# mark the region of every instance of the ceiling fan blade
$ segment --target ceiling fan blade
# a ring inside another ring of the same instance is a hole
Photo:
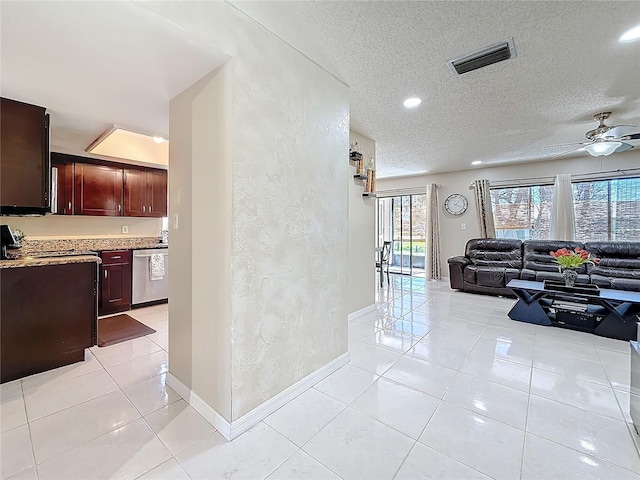
[[[539,147],[542,148],[548,148],[565,147],[582,145],[586,145],[593,142],[575,142],[571,143],[561,144],[550,145]]]
[[[581,145],[580,147],[574,148],[555,155],[551,157],[545,158],[545,160],[551,160],[562,156],[572,152],[577,151],[583,148]]]
[[[640,132],[637,133],[628,135],[621,137],[620,136],[620,140],[635,140],[640,139]]]
[[[602,135],[604,138],[608,138],[612,137],[617,138],[636,135],[640,135],[640,131],[639,131],[637,126],[633,125],[618,125],[611,128]]]
[[[614,153],[618,153],[626,151],[631,149],[634,148],[632,145],[623,142],[622,145],[617,148],[614,152]]]

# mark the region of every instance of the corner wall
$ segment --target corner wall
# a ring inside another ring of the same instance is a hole
[[[575,175],[598,172],[604,172],[627,168],[637,168],[640,164],[640,151],[632,151],[605,157],[585,157],[483,168],[448,173],[383,179],[378,182],[378,191],[426,186],[429,182],[439,184],[440,217],[442,269],[444,276],[448,276],[448,268],[447,259],[452,256],[463,255],[467,240],[479,237],[479,228],[473,190],[470,185],[474,180],[485,179],[492,181],[499,181],[546,176],[554,176],[561,173],[569,173]],[[460,193],[466,196],[469,201],[469,206],[465,214],[458,216],[453,216],[447,213],[442,206],[445,199],[453,193]],[[462,224],[466,224],[466,230],[462,229]]]
[[[355,168],[353,163],[349,161],[349,198],[348,251],[348,293],[346,301],[347,314],[352,314],[375,304],[376,275],[375,270],[375,215],[377,199],[362,197],[366,185],[363,181],[353,178]],[[372,154],[375,162],[375,142],[371,139],[351,130],[349,140],[350,144],[357,142],[366,166]]]
[[[226,2],[150,2],[143,6],[210,44],[222,49],[233,58],[217,71],[216,80],[224,79],[218,88],[208,84],[197,96],[172,101],[170,172],[172,185],[171,224],[175,212],[184,212],[189,206],[174,204],[179,182],[191,191],[192,225],[178,236],[171,230],[172,253],[181,248],[188,263],[171,263],[171,299],[182,298],[182,306],[170,306],[170,372],[230,423],[242,423],[245,416],[260,420],[254,413],[273,400],[311,375],[326,371],[347,353],[347,315],[344,302],[347,289],[348,157],[348,87]],[[192,107],[191,118],[180,118]],[[181,215],[179,231],[185,228]],[[178,131],[182,140],[174,143]]]
[[[172,274],[170,278],[169,328],[170,348],[170,373],[188,387],[227,421],[231,422],[231,320],[230,307],[231,195],[231,158],[224,141],[229,135],[231,100],[228,90],[230,66],[228,62],[173,99],[170,104],[170,181],[171,189],[170,222],[171,254],[169,261]]]

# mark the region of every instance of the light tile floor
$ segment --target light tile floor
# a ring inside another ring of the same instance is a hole
[[[572,331],[511,321],[506,315],[514,300],[452,292],[446,282],[426,282],[420,278],[393,276],[391,287],[378,291],[377,309],[348,323],[351,362],[230,443],[164,383],[167,370],[167,305],[135,310],[129,313],[158,331],[153,335],[105,348],[93,347],[87,351],[86,361],[2,385],[1,479],[199,479],[203,478],[282,479],[490,479],[640,479],[640,460],[629,424],[629,348],[627,343]]]

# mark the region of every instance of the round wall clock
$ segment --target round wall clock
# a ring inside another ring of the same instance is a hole
[[[455,215],[461,215],[467,210],[468,204],[468,200],[464,195],[460,194],[452,194],[447,197],[444,202],[444,207],[446,211],[450,214]]]

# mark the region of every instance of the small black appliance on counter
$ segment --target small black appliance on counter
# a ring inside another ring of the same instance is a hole
[[[17,249],[22,247],[16,240],[11,230],[8,225],[0,225],[1,252],[0,259],[4,260],[9,259],[7,252],[8,249]]]

